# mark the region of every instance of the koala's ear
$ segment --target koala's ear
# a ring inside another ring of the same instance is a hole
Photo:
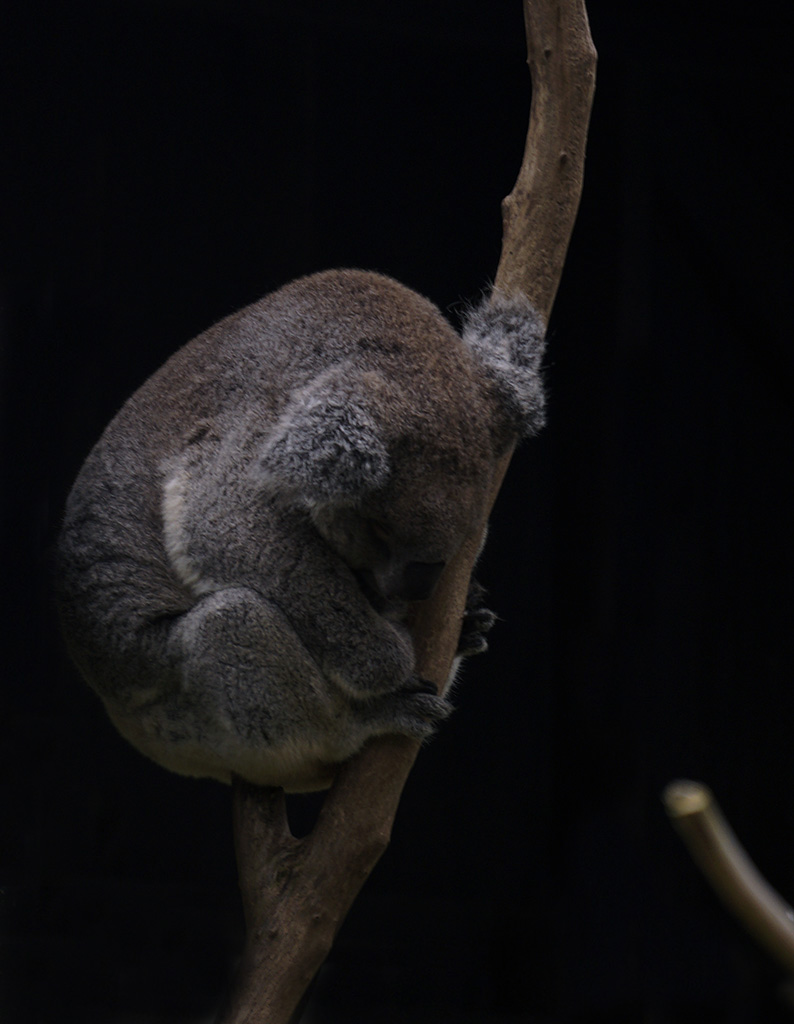
[[[509,297],[496,294],[467,312],[463,326],[462,337],[495,386],[504,417],[512,429],[522,437],[537,434],[545,423],[545,397],[541,369],[545,346],[545,324],[542,317],[527,299],[520,296]]]
[[[368,408],[379,389],[368,375],[351,374],[346,378],[336,370],[332,375],[324,374],[294,393],[260,456],[258,470],[266,487],[276,493],[301,497],[311,503],[350,499],[382,487],[389,477],[390,467],[388,454],[376,422]]]

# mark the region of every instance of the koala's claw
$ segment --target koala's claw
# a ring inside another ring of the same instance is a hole
[[[435,683],[423,679],[419,679],[416,685],[406,689],[406,693],[425,694],[434,696],[438,696],[438,689]]]
[[[453,709],[451,703],[445,698],[440,696],[436,685],[429,681],[415,677],[395,695],[402,706],[432,720],[439,720],[448,716]]]
[[[411,708],[425,718],[431,721],[439,721],[448,717],[453,709],[452,704],[445,698],[438,695],[434,686],[432,694],[424,692],[416,694],[411,703]]]
[[[451,714],[453,707],[449,701],[438,696],[418,695],[410,708],[406,708],[406,714],[402,723],[405,733],[426,741],[435,734],[437,724],[445,719]]]
[[[457,656],[471,656],[485,652],[488,648],[486,636],[497,620],[497,615],[492,611],[484,606],[485,590],[478,582],[472,580],[470,584],[457,651]]]

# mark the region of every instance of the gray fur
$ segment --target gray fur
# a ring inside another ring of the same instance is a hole
[[[180,773],[228,780],[236,773],[255,783],[305,791],[329,785],[336,765],[384,732],[426,737],[451,706],[418,679],[406,617],[410,602],[429,595],[442,569],[484,510],[491,470],[510,433],[535,431],[542,417],[539,323],[527,309],[481,310],[468,318],[464,344],[431,303],[388,278],[360,271],[330,271],[294,282],[214,326],[178,351],[124,404],[85,462],[70,494],[59,543],[58,595],[64,631],[74,659],[122,734],[152,759]]]
[[[354,499],[385,485],[389,475],[389,455],[380,437],[376,423],[359,397],[367,392],[367,383],[350,363],[320,376],[293,395],[262,451],[259,464],[263,482],[276,492],[291,490],[307,499],[320,502],[347,498]]]
[[[490,299],[469,310],[464,322],[462,336],[486,369],[487,374],[496,385],[501,399],[517,433],[526,437],[536,435],[545,424],[545,398],[540,370],[545,348],[545,325],[541,316],[527,299],[519,295],[508,297],[495,293]]]

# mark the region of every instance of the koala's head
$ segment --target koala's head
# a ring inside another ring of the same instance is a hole
[[[428,599],[444,569],[482,513],[492,465],[492,448],[482,442],[483,426],[473,405],[438,393],[432,401],[417,401],[416,394],[395,388],[376,372],[322,375],[292,396],[258,464],[270,491],[305,507],[320,535],[354,573],[375,605]]]
[[[543,392],[540,374],[544,327],[541,319],[526,300],[495,298],[470,311],[460,337],[430,302],[390,279],[360,271],[333,271],[298,281],[283,291],[280,309],[291,331],[294,365],[304,367],[303,383],[293,388],[257,464],[269,490],[294,506],[304,507],[324,540],[358,575],[366,589],[385,601],[425,599],[467,534],[482,518],[495,460],[516,436],[533,434],[543,423]]]
[[[427,474],[422,464],[401,462],[386,486],[363,495],[353,503],[317,503],[311,510],[311,517],[319,533],[354,572],[370,598],[376,597],[386,603],[424,600],[430,597],[445,567],[455,554],[467,533],[475,525],[482,506],[485,488],[468,486],[463,482]]]
[[[312,518],[318,531],[330,546],[354,572],[363,588],[373,603],[424,600],[430,596],[447,562],[444,552],[426,545],[422,539],[404,537],[400,528],[402,524],[390,521],[391,517],[376,515],[363,503],[359,507],[317,506],[312,512]]]

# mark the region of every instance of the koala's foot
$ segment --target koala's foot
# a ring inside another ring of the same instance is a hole
[[[434,684],[424,683],[421,689],[404,691],[395,695],[396,724],[399,732],[421,739],[429,738],[435,732],[437,724],[447,718],[454,709],[450,701],[439,695]]]
[[[448,717],[454,709],[450,701],[438,694],[435,686],[431,683],[418,680],[409,686],[399,691],[366,703],[362,711],[373,734],[384,733],[396,733],[419,739],[426,739],[433,735],[437,723]]]
[[[488,648],[486,636],[494,624],[497,618],[496,614],[484,606],[485,590],[477,581],[472,580],[469,587],[457,652],[457,656],[471,656],[485,652]]]

